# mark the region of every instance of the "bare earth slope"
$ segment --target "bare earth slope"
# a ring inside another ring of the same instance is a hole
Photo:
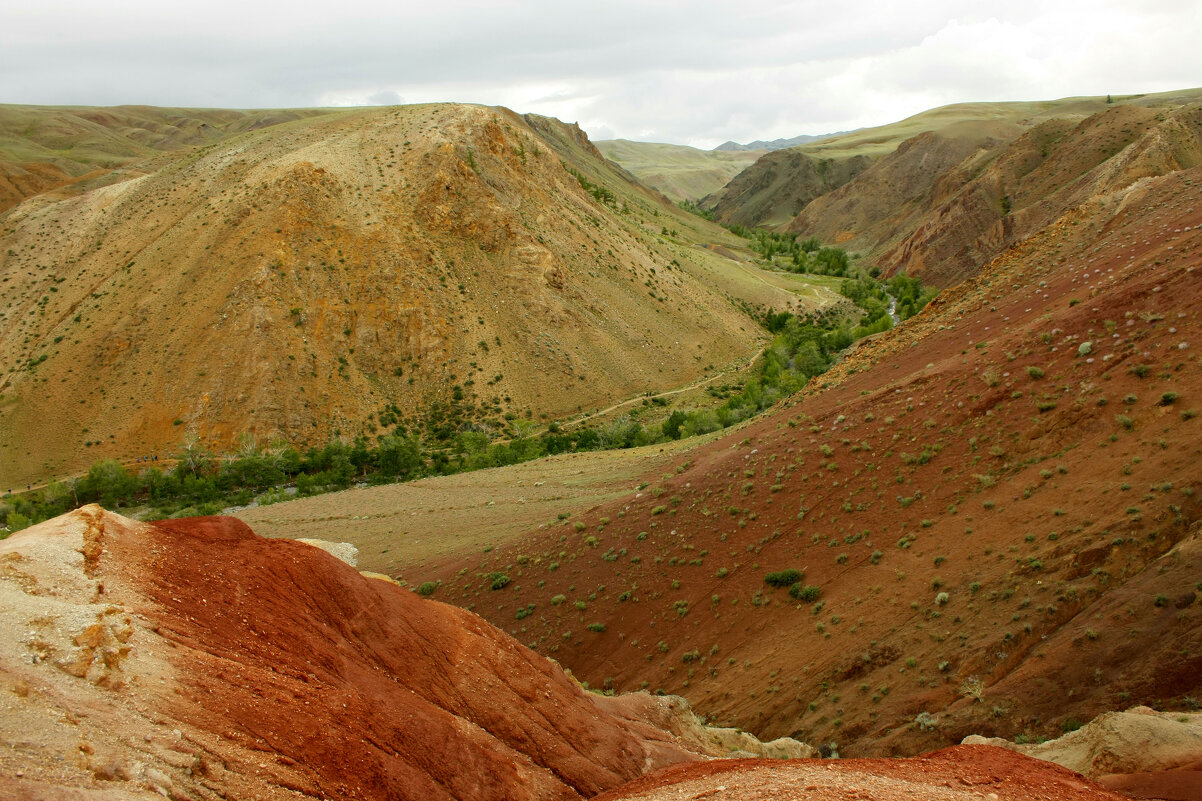
[[[762,280],[706,243],[740,247],[729,233],[671,205],[602,158],[579,130],[545,118],[521,118],[504,109],[447,105],[349,111],[276,125],[196,149],[145,175],[71,197],[35,196],[0,217],[0,282],[7,298],[0,312],[0,484],[79,470],[99,457],[126,458],[173,450],[189,433],[214,450],[230,450],[235,435],[282,436],[298,444],[343,435],[380,433],[372,417],[392,405],[412,428],[434,404],[458,404],[464,417],[500,428],[503,414],[555,417],[603,406],[642,392],[685,384],[758,349],[763,333],[733,300],[779,308],[793,304],[795,295]],[[569,168],[610,195],[587,192]]]
[[[1107,799],[1115,797],[1058,767],[990,746],[964,746],[912,761],[716,760],[700,771],[658,773],[648,781],[628,784],[657,769],[723,754],[731,747],[779,757],[809,756],[809,746],[786,740],[761,745],[744,732],[703,728],[679,699],[636,694],[611,698],[588,695],[555,664],[534,654],[472,614],[415,595],[387,581],[365,577],[319,548],[299,542],[261,539],[233,518],[206,518],[140,523],[88,506],[20,532],[0,544],[0,684],[6,691],[0,723],[0,792],[7,798],[50,799],[248,798],[263,799],[549,799],[661,797],[667,786],[730,791],[735,799],[805,781],[810,792],[889,801],[908,793],[955,800],[966,796],[943,785],[993,790],[999,799],[1037,792],[1048,799]]]
[[[5,698],[0,724],[0,794],[7,798],[190,798],[294,798],[567,799],[596,795],[663,764],[700,758],[665,732],[603,710],[558,668],[469,613],[419,597],[390,583],[364,577],[323,551],[297,542],[261,539],[231,517],[141,524],[89,506],[21,532],[0,544],[1,625],[0,678]]]
[[[806,203],[840,186],[871,163],[896,151],[903,142],[924,133],[976,141],[1012,139],[1028,126],[1054,115],[1081,117],[1105,108],[1104,98],[1068,98],[1059,101],[1002,103],[962,103],[932,109],[891,124],[858,130],[790,148],[792,160],[782,160],[782,151],[768,154],[749,167],[727,186],[706,198],[703,205],[714,210],[720,220],[748,225],[781,226],[798,213]],[[817,167],[829,172],[835,164],[844,178],[823,186],[807,174]],[[793,184],[798,180],[806,189],[803,193]],[[895,191],[908,191],[901,187],[890,187]]]
[[[909,754],[957,742],[969,733],[1044,736],[1128,703],[1186,705],[1202,691],[1202,548],[1197,461],[1202,455],[1202,315],[1202,170],[1197,168],[1137,182],[1095,199],[999,257],[974,278],[944,292],[922,315],[862,345],[793,403],[677,459],[674,469],[644,474],[642,489],[484,554],[442,567],[440,597],[471,607],[597,686],[658,688],[687,696],[701,713],[767,737],[788,733],[808,742],[836,741],[851,755]],[[800,573],[798,596],[766,582],[767,573],[794,569]],[[513,579],[503,591],[489,590],[489,577],[499,570]]]
[[[935,185],[949,169],[986,160],[1005,140],[992,135],[993,131],[972,127],[955,136],[942,132],[925,132],[901,143],[896,150],[874,162],[848,182],[812,200],[786,225],[788,231],[816,237],[825,242],[836,242],[846,248],[871,250],[880,244],[894,241],[911,232],[916,220],[929,212]]]
[[[789,149],[795,165],[859,165],[842,179],[822,188],[802,171],[786,169],[780,152],[766,155],[702,203],[725,222],[781,227],[832,242],[847,242],[849,247],[876,257],[895,247],[921,225],[936,226],[956,247],[931,248],[926,240],[906,253],[943,261],[973,247],[985,228],[977,217],[988,216],[990,225],[1004,216],[1002,198],[1011,193],[1011,203],[1031,202],[1032,190],[1042,185],[1041,201],[1054,190],[1045,184],[1067,185],[1135,140],[1130,120],[1139,120],[1140,132],[1148,127],[1146,120],[1202,101],[1202,89],[1118,97],[1081,97],[1035,102],[957,104],[933,109],[889,125],[857,131]],[[1040,181],[1027,181],[1023,193],[1015,189],[1024,175],[1048,156],[1048,146],[1086,119],[1121,109],[1132,117],[1086,143],[1064,144],[1065,157],[1054,159]],[[973,232],[958,215],[940,208],[953,194],[979,177],[985,181],[981,199],[973,204]],[[999,176],[981,175],[1009,144],[1025,136],[1020,157],[1002,172],[1009,186],[999,186]],[[1064,201],[1042,215],[1021,233],[1027,236],[1072,206]],[[996,247],[980,254],[973,270],[1001,251]],[[956,276],[938,276],[941,285],[950,285]],[[903,142],[911,151],[903,159],[889,157],[902,155]],[[964,161],[948,161],[954,150]],[[988,197],[988,211],[978,207]],[[1002,239],[996,232],[987,241]]]
[[[838,239],[877,255],[877,262],[887,273],[908,272],[938,286],[950,286],[969,275],[1013,243],[1026,238],[1090,198],[1124,188],[1138,179],[1202,164],[1202,104],[1168,108],[1118,104],[1078,122],[1059,118],[1035,125],[1013,141],[985,140],[957,151],[930,133],[905,142],[893,155],[883,158],[856,181],[814,202],[788,226],[791,231]]]
[[[702,207],[713,210],[717,219],[726,224],[738,224],[746,226],[780,226],[789,222],[811,201],[844,185],[871,164],[871,158],[862,154],[843,159],[819,158],[807,154],[800,148],[789,148],[764,155],[750,168],[738,174],[719,190],[702,199]]]

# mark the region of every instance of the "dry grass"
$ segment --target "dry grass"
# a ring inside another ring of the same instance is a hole
[[[700,443],[714,439],[710,437],[633,449],[560,455],[518,465],[371,488],[355,489],[241,511],[236,514],[262,535],[271,537],[310,538],[351,542],[360,548],[360,569],[403,576],[434,569],[439,562],[458,555],[477,553],[505,544],[521,534],[558,520],[559,514],[570,514],[635,492],[641,475],[663,472],[672,459]]]

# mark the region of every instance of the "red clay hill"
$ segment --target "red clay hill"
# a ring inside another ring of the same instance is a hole
[[[912,762],[834,764],[820,760],[715,760],[699,772],[663,773],[623,791],[622,786],[658,768],[709,759],[716,743],[679,702],[637,694],[612,699],[588,694],[559,668],[468,612],[417,596],[385,580],[363,576],[319,548],[293,541],[265,540],[231,517],[140,523],[88,506],[25,530],[0,543],[0,684],[4,689],[0,722],[0,797],[27,799],[542,799],[653,797],[671,783],[738,792],[739,787],[795,789],[801,777],[824,798],[898,798],[898,788],[935,798],[992,798],[1108,799],[1116,797],[1076,773],[993,746],[967,746]],[[809,751],[795,743],[776,745],[779,753]]]
[[[19,533],[0,544],[6,646],[0,668],[6,700],[0,739],[0,797],[81,799],[53,787],[100,788],[97,798],[150,797],[155,790],[174,798],[460,798],[464,799],[579,798],[617,786],[657,766],[700,757],[664,733],[602,711],[564,672],[470,613],[421,598],[388,582],[369,578],[317,548],[296,542],[264,540],[233,518],[206,518],[141,524],[90,506]]]
[[[1202,485],[1202,169],[1142,180],[1092,199],[1005,253],[905,325],[860,344],[843,363],[787,404],[681,459],[670,473],[644,476],[639,492],[535,531],[516,544],[443,567],[436,597],[470,607],[597,687],[677,692],[712,719],[766,736],[790,735],[814,744],[835,741],[845,756],[911,754],[954,743],[970,733],[1033,738],[1057,735],[1104,711],[1138,704],[1187,709],[1202,691],[1202,542],[1198,539]]]
[[[293,541],[262,539],[232,517],[137,523],[90,505],[16,534],[0,544],[0,675],[0,797],[26,799],[484,799],[572,799],[612,792],[654,770],[715,755],[712,740],[680,703],[641,694],[608,699],[586,693],[552,661],[540,657],[471,613],[419,597],[385,580],[363,576],[319,548]],[[883,785],[880,776],[909,771],[905,763],[829,765],[821,760],[717,760],[701,773],[663,774],[630,790],[639,797],[670,782],[756,782],[783,790],[800,775],[824,786],[823,797],[896,798],[897,785],[942,797],[1029,797],[1035,789],[1054,799],[1107,799],[1115,797],[1077,774],[994,746],[968,746],[916,763],[906,782]],[[973,792],[939,790],[954,777]],[[800,743],[784,744],[777,751],[808,752]]]

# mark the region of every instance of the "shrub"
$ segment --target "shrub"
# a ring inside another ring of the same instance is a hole
[[[927,712],[921,712],[914,718],[914,724],[922,731],[931,731],[938,727],[938,721],[936,717]]]
[[[788,569],[779,571],[767,573],[764,579],[765,583],[774,587],[788,587],[799,582],[803,576],[802,572],[796,569]]]
[[[433,594],[436,590],[438,585],[432,581],[428,581],[419,585],[417,589],[417,593],[422,596],[426,596],[427,597]]]
[[[509,576],[500,572],[494,572],[491,576],[491,590],[500,590],[509,584],[511,580]]]
[[[605,631],[606,629],[605,625],[599,622],[595,622],[587,625],[587,630],[600,633]]]
[[[812,585],[803,585],[799,582],[790,586],[789,591],[790,596],[794,598],[808,603],[817,600],[821,592],[819,587]]]
[[[562,594],[557,594],[551,598],[550,602],[552,606],[556,606],[562,604],[566,600],[566,596]]]
[[[940,606],[945,605],[949,602],[950,598],[949,594],[945,591],[937,594],[935,598],[935,603]]]
[[[1030,366],[1025,369],[1027,374],[1032,380],[1037,380],[1041,378],[1045,375],[1045,371],[1041,368],[1036,366]]]

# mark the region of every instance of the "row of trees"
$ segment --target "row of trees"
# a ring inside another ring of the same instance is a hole
[[[711,392],[724,401],[714,409],[676,410],[660,423],[648,426],[628,415],[599,426],[564,431],[553,422],[544,432],[531,420],[512,419],[502,441],[457,417],[458,430],[411,436],[401,427],[370,442],[362,436],[348,442],[338,439],[303,451],[281,441],[261,449],[250,436],[242,439],[236,452],[219,458],[194,442],[185,443],[169,470],[151,464],[135,474],[113,459],[98,461],[83,478],[53,483],[37,492],[7,497],[0,504],[0,517],[10,531],[47,519],[84,503],[97,502],[110,509],[148,505],[150,517],[215,513],[228,506],[263,503],[350,487],[355,482],[381,483],[509,465],[559,453],[634,447],[712,432],[744,421],[803,387],[812,378],[828,370],[840,352],[859,338],[891,327],[890,302],[901,320],[916,312],[934,295],[916,279],[900,275],[882,284],[870,277],[846,279],[839,289],[864,312],[856,325],[832,322],[820,316],[802,317],[783,312],[764,314],[762,323],[775,337],[754,365],[754,377],[741,386],[711,388]]]

